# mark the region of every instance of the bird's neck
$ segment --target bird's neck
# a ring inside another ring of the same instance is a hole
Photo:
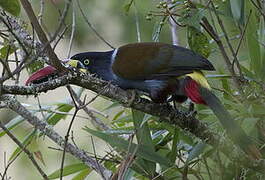
[[[208,89],[211,89],[209,84],[208,83],[208,82],[204,75],[201,71],[195,71],[192,73],[184,75],[187,76],[194,80],[195,81],[201,86]]]
[[[195,72],[185,75],[186,77],[184,80],[184,91],[187,97],[189,97],[194,103],[199,104],[205,104],[206,106],[206,103],[202,96],[201,95],[200,91],[201,87],[205,88],[209,90],[211,89],[209,84],[207,80],[201,71],[193,71]]]
[[[113,76],[111,72],[112,56],[114,50],[110,51],[104,52],[93,52],[96,58],[95,59],[93,62],[93,66],[90,71],[92,74],[96,74],[101,78],[104,80],[108,81],[112,81],[113,80]]]

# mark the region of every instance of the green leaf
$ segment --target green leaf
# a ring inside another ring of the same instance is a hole
[[[123,8],[126,14],[128,14],[130,9],[132,5],[134,0],[130,0],[130,2],[124,5]]]
[[[85,169],[83,170],[75,176],[71,179],[73,180],[83,180],[93,171],[90,169]]]
[[[19,16],[20,12],[20,5],[19,0],[0,0],[0,6],[6,11],[15,16]]]
[[[198,30],[200,30],[200,22],[201,20],[204,16],[205,9],[195,9],[193,8],[188,11],[184,12],[184,14],[178,19],[180,23],[188,26],[196,28]]]
[[[241,126],[242,126],[242,127],[247,134],[250,134],[256,127],[257,121],[258,123],[259,118],[254,118],[248,117],[250,118],[244,118],[244,120]]]
[[[179,131],[176,127],[175,129],[174,135],[173,137],[172,148],[170,154],[170,158],[172,163],[175,163],[178,151],[177,146],[178,141],[179,143]]]
[[[179,180],[183,179],[183,174],[181,174],[182,172],[179,168],[175,167],[172,167],[163,171],[163,178],[167,180]]]
[[[34,61],[35,62],[28,64],[30,65],[26,65],[28,66],[26,67],[29,72],[29,74],[32,74],[40,69],[44,67],[44,62],[41,60],[38,60]]]
[[[103,111],[109,110],[113,108],[121,106],[120,105],[120,103],[118,102],[113,102],[111,105],[103,109]]]
[[[249,69],[242,65],[240,65],[241,70],[244,72],[248,79],[250,78],[253,79],[255,78],[254,75],[255,77],[254,73],[252,73]]]
[[[187,29],[187,34],[188,42],[190,49],[206,58],[208,58],[211,52],[211,48],[210,44],[206,35],[199,30],[193,27],[189,26]]]
[[[120,111],[113,117],[113,120],[117,120],[124,112],[125,110],[124,109]]]
[[[144,113],[140,111],[133,109],[132,108],[132,112],[133,120],[135,128],[138,144],[147,146],[151,151],[155,152],[155,149],[150,132],[150,130],[147,122],[146,120],[144,124],[141,123],[145,120],[143,119],[148,116]],[[144,159],[142,160],[138,160],[138,164],[151,175],[152,178],[155,175],[156,165],[154,162],[145,160]]]
[[[234,19],[238,24],[243,25],[244,23],[244,4],[245,6],[244,0],[230,0],[230,5],[232,14]]]
[[[260,18],[259,37],[260,51],[261,55],[260,53],[261,59],[261,79],[264,83],[265,81],[265,70],[264,72],[265,66],[265,25],[264,20],[262,15]]]
[[[129,151],[131,154],[137,147],[137,150],[136,155],[145,159],[148,160],[158,163],[159,163],[168,167],[169,167],[172,165],[170,161],[166,158],[160,155],[159,153],[155,152],[147,146],[145,145],[136,145],[138,144],[128,142],[128,141],[113,135],[106,134],[99,131],[97,131],[90,129],[86,127],[84,130],[97,137],[103,140],[111,145],[111,146],[123,151]],[[131,148],[128,150],[129,145]]]
[[[5,127],[9,130],[11,130],[21,123],[26,119],[22,118],[24,117],[18,116],[16,117],[8,122],[9,123],[5,124]],[[7,133],[5,131],[1,131],[3,132],[0,132],[0,137],[1,137]]]
[[[185,163],[185,165],[189,165],[187,164],[192,160],[196,158],[201,154],[202,154],[204,149],[206,146],[206,144],[202,142],[199,143],[193,147],[192,151],[190,152],[187,159]]]
[[[159,41],[159,37],[165,22],[167,20],[167,16],[164,16],[161,20],[161,21],[155,23],[152,35],[152,39],[154,42],[158,42]]]
[[[47,119],[49,120],[47,120],[50,125],[54,125],[58,123],[61,119],[63,119],[68,115],[64,114],[56,113],[51,113],[49,118]],[[58,108],[56,108],[56,111],[67,113],[68,112],[73,108],[73,105],[70,104],[58,103]]]
[[[256,9],[252,8],[251,9],[251,5],[249,1],[248,4],[249,10],[253,9],[252,13],[253,12],[250,16],[249,24],[248,25],[246,31],[246,35],[247,39],[248,49],[250,60],[250,69],[255,73],[256,77],[259,77],[261,71],[262,71],[261,66],[260,47],[258,40],[258,36],[257,32],[259,25],[258,20],[254,13]]]
[[[105,131],[102,131],[107,134],[119,135],[126,134],[132,134],[135,132],[132,130],[118,129],[109,129]]]
[[[73,174],[80,171],[85,170],[91,171],[85,164],[81,163],[78,163],[74,164],[68,165],[63,168],[63,176],[67,176],[68,175]],[[58,169],[48,176],[49,179],[55,179],[60,177],[61,169]]]
[[[14,46],[7,45],[3,46],[0,50],[0,58],[5,59],[7,55],[8,52],[9,54],[10,55],[16,51],[18,49]]]
[[[230,79],[233,77],[231,75],[221,74],[212,74],[210,75],[206,75],[207,78],[216,79]]]
[[[130,180],[134,179],[135,172],[131,169],[128,169],[126,173],[125,172],[124,180]]]

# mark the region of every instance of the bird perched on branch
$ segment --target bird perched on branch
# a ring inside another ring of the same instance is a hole
[[[104,80],[109,81],[124,89],[136,89],[148,93],[153,102],[162,103],[167,102],[170,95],[172,100],[182,103],[189,97],[195,103],[208,105],[216,115],[230,136],[232,140],[248,154],[255,159],[259,159],[261,156],[258,150],[254,144],[241,128],[224,108],[218,98],[213,94],[207,81],[201,70],[206,70],[211,71],[215,70],[212,64],[205,58],[188,49],[182,47],[161,43],[139,43],[129,44],[107,52],[86,52],[77,54],[71,57],[67,63],[78,69],[85,69],[89,72],[96,75]],[[49,66],[36,72],[27,80],[26,84],[37,82],[46,76],[56,73],[56,69]]]

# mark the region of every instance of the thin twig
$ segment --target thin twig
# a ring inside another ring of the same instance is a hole
[[[98,128],[102,130],[106,130],[110,129],[107,125],[98,118],[95,117],[93,113],[94,111],[90,109],[88,109],[87,105],[94,101],[102,92],[103,94],[103,91],[98,93],[97,94],[94,98],[91,99],[88,103],[84,104],[83,100],[82,102],[81,100],[73,90],[72,89],[72,94],[75,99],[75,100],[79,105],[87,114],[91,119],[92,124],[96,126],[96,128]],[[103,89],[105,89],[104,87]]]
[[[73,113],[69,113],[65,112],[57,111],[49,109],[45,109],[41,108],[43,109],[39,109],[36,111],[42,111],[51,112],[57,114],[66,115],[73,116],[74,114]],[[84,116],[78,115],[76,115],[76,117],[85,119],[89,120],[90,118]]]
[[[140,27],[139,20],[139,16],[136,4],[136,1],[133,1],[134,7],[134,12],[135,20],[136,28],[137,38],[137,42],[141,42],[141,38]]]
[[[126,173],[128,169],[131,165],[133,162],[135,158],[135,156],[139,148],[139,146],[137,146],[132,150],[131,151],[132,146],[131,146],[133,142],[133,139],[134,135],[132,135],[129,140],[129,144],[126,156],[122,162],[121,163],[118,169],[117,176],[118,176],[118,180],[123,180]],[[129,152],[132,151],[131,153]]]
[[[242,77],[243,79],[243,76],[240,65],[238,60],[237,55],[234,50],[231,43],[230,42],[227,32],[221,19],[219,16],[212,0],[210,0],[210,2],[212,6],[214,12],[220,27],[221,27],[221,29],[223,33],[229,48],[232,54],[234,59],[233,61],[237,64],[237,68],[241,79]]]
[[[8,177],[7,173],[9,168],[15,161],[20,155],[23,151],[21,148],[20,151],[15,155],[17,156],[13,157],[6,165],[6,154],[4,151],[4,168],[5,168],[2,176],[2,180],[4,180],[4,178],[5,176],[7,180],[8,178]]]
[[[97,162],[97,165],[99,165],[98,159],[95,147],[94,141],[92,136],[89,137],[91,137],[91,141],[93,150],[93,154],[96,162]],[[105,177],[104,180],[106,180]],[[104,177],[103,175],[102,177]],[[101,173],[102,175],[102,172]]]
[[[262,8],[258,6],[260,5],[258,5],[252,0],[250,0],[251,2],[257,9],[261,14],[265,20],[265,14],[262,9]]]
[[[113,46],[102,37],[93,26],[88,20],[88,19],[84,13],[81,7],[79,0],[77,0],[78,7],[84,19],[88,25],[100,40],[102,40],[105,44],[109,46],[110,48],[115,49],[115,47]]]
[[[240,39],[236,49],[235,54],[237,56],[243,40],[248,24],[249,23],[250,17],[252,13],[251,9],[247,18],[247,20],[242,33],[240,37]],[[238,61],[234,61],[236,60],[234,59],[232,63],[232,65],[233,67],[235,62],[237,63],[238,70],[240,70],[239,72],[240,74],[240,78],[244,77],[243,76],[242,72],[241,71],[240,65]]]
[[[176,22],[173,16],[171,15],[170,15],[169,22],[171,31],[172,43],[174,45],[179,45],[178,33],[177,28],[178,25],[174,22]],[[172,3],[171,0],[167,0],[168,5],[170,6],[169,8],[171,12],[168,13],[174,12],[174,8],[171,9],[170,7],[172,7]]]
[[[72,14],[72,24],[71,33],[68,49],[67,58],[71,57],[70,56],[73,43],[74,35],[75,35],[76,25],[76,17],[75,8],[76,10],[75,5],[75,3],[73,3]]]
[[[60,180],[62,180],[63,175],[64,165],[66,150],[66,145],[68,142],[68,140],[72,126],[75,118],[77,114],[80,109],[76,103],[74,98],[72,94],[72,88],[71,90],[69,85],[68,84],[67,88],[74,104],[75,106],[75,108],[74,115],[73,115],[67,130],[66,136],[65,134],[64,145],[62,159],[61,163],[60,176]]]
[[[8,77],[15,79],[14,78],[14,77],[8,65],[7,63],[6,65],[7,61],[6,61],[1,58],[0,57],[0,61],[3,66],[3,73],[5,69],[6,73],[7,71]],[[5,74],[1,75],[4,76],[4,75]]]
[[[68,13],[72,0],[65,0],[65,4],[63,12],[60,17],[59,21],[59,25],[53,36],[51,37],[50,42],[50,43],[54,41],[55,40],[57,36],[60,32],[63,26],[64,24],[65,26],[65,19]]]
[[[28,16],[28,17],[33,25],[40,40],[47,52],[47,54],[49,58],[51,63],[54,67],[60,71],[64,71],[65,70],[64,66],[60,63],[60,61],[57,56],[54,52],[40,24],[39,23],[37,18],[33,10],[31,4],[27,1],[29,0],[20,0],[21,3]]]
[[[38,16],[39,23],[42,25],[43,21],[43,17],[44,11],[45,1],[44,0],[40,0],[40,10]]]
[[[206,157],[202,157],[202,159],[204,162],[205,168],[206,166],[207,173],[209,177],[209,180],[212,180],[212,177],[209,166],[208,167],[208,163]]]
[[[218,46],[220,50],[227,67],[232,77],[233,82],[234,82],[236,87],[241,94],[243,94],[242,91],[241,85],[240,84],[239,79],[238,79],[231,62],[226,51],[222,42],[217,34],[213,28],[205,17],[203,17],[202,20],[202,22],[200,23],[202,26],[206,31],[214,40]]]
[[[6,14],[2,12],[1,13],[0,20],[3,22],[8,29],[8,33],[9,31],[15,38],[18,42],[25,54],[26,53],[28,57],[29,55],[29,53],[27,49],[24,44],[23,44],[21,40],[16,34],[13,30],[14,29],[10,26],[10,22],[7,21],[3,16],[7,15]]]
[[[64,35],[68,29],[70,25],[68,25],[66,26],[65,27],[62,31],[62,32],[57,35],[58,37],[55,42],[53,48],[54,51],[61,40],[62,38],[63,40]]]

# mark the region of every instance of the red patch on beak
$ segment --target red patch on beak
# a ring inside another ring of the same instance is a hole
[[[29,83],[34,83],[35,80],[35,82],[37,81],[48,77],[53,75],[57,74],[57,70],[53,67],[49,65],[49,66],[43,68],[33,73],[27,80],[25,84],[26,85],[31,84]]]
[[[186,82],[184,89],[185,92],[187,97],[189,97],[194,103],[198,104],[202,104],[206,105],[206,102],[205,102],[200,94],[199,87],[200,89],[200,86],[196,81],[192,79],[188,79]]]

